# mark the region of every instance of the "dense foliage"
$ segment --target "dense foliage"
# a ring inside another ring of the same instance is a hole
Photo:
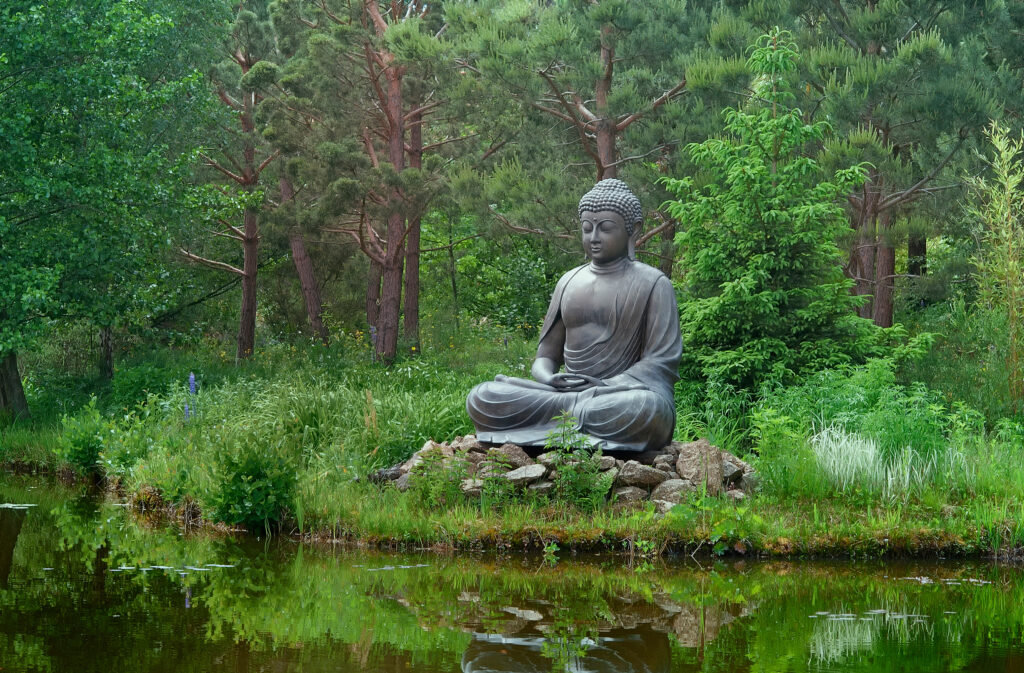
[[[315,521],[321,526],[375,514],[348,509],[371,471],[406,457],[428,439],[444,440],[471,430],[462,405],[470,386],[497,373],[527,375],[536,330],[557,277],[581,260],[575,200],[596,178],[618,176],[632,185],[648,214],[636,243],[639,257],[676,281],[685,346],[677,397],[677,440],[707,436],[724,448],[758,457],[765,498],[845,496],[888,502],[916,499],[961,504],[981,493],[993,509],[1021,495],[1020,473],[994,485],[981,475],[1018,446],[1022,411],[1021,162],[1022,77],[1021,2],[967,2],[933,8],[926,2],[723,2],[709,11],[662,2],[357,2],[353,0],[247,0],[242,3],[99,0],[41,3],[11,0],[0,11],[0,460],[61,461],[139,492],[150,487],[171,503],[194,502],[224,521],[256,527],[277,521]],[[559,489],[598,517],[605,488],[583,464]],[[440,506],[463,496],[428,483],[420,498]],[[498,508],[530,507],[497,490],[487,492]]]
[[[827,176],[807,149],[821,142],[829,129],[827,122],[805,123],[800,110],[790,107],[794,100],[788,79],[797,68],[797,54],[789,33],[777,30],[761,39],[748,63],[754,82],[753,98],[743,107],[726,109],[724,136],[686,147],[698,171],[693,177],[662,180],[680,200],[667,203],[667,212],[684,224],[677,237],[683,274],[683,293],[680,308],[684,346],[683,377],[756,389],[769,382],[787,382],[802,374],[862,360],[877,353],[877,334],[870,323],[855,316],[862,299],[851,295],[853,283],[841,273],[842,255],[836,243],[847,225],[838,198],[864,181],[865,167],[858,165]]]

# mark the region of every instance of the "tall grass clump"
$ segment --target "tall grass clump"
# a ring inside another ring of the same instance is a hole
[[[819,497],[831,493],[859,493],[891,499],[908,497],[940,485],[961,490],[972,486],[975,472],[961,447],[965,439],[985,430],[976,415],[963,407],[949,409],[938,396],[920,384],[905,386],[896,384],[895,365],[891,360],[874,360],[861,367],[819,372],[799,385],[767,392],[752,414],[753,433],[766,488],[777,493]]]
[[[76,447],[73,462],[81,469],[93,467],[131,492],[150,487],[172,504],[194,499],[206,514],[221,521],[253,528],[271,527],[285,520],[344,518],[347,500],[363,492],[359,479],[380,467],[393,465],[405,459],[431,439],[442,441],[473,431],[464,410],[466,392],[477,382],[493,376],[523,355],[518,344],[502,345],[498,354],[461,361],[447,350],[382,366],[358,348],[340,338],[332,348],[312,347],[307,351],[286,346],[255,354],[256,361],[231,373],[188,375],[188,369],[177,368],[179,379],[127,409],[108,416],[95,404],[66,419],[63,444]]]

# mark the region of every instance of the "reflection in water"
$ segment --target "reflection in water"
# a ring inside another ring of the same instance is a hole
[[[635,573],[614,556],[547,566],[534,557],[403,555],[305,548],[285,539],[270,544],[181,534],[173,528],[142,525],[124,509],[64,490],[37,488],[38,482],[0,475],[0,502],[38,503],[27,511],[0,509],[0,666],[5,671],[165,672],[348,671],[435,673],[454,671],[870,671],[961,671],[1024,670],[1024,579],[1019,568],[983,564],[721,563],[704,568],[673,563]]]
[[[7,507],[0,508],[0,587],[6,587],[8,583],[8,578],[11,570],[15,546],[25,517],[25,510]]]
[[[583,673],[660,673],[670,670],[671,654],[668,636],[647,627],[631,631],[613,630],[601,633],[596,639],[584,638],[560,642],[542,634],[509,636],[490,634],[474,634],[474,639],[462,657],[462,670],[466,673],[545,673],[562,670]]]

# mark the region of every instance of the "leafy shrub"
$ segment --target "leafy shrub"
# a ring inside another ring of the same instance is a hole
[[[73,416],[65,415],[62,419],[62,427],[56,450],[58,457],[75,467],[88,473],[97,472],[100,455],[107,437],[113,428],[112,423],[104,417],[96,407],[96,398],[92,397],[87,405]]]
[[[296,488],[296,464],[284,447],[280,437],[268,442],[266,438],[250,434],[238,438],[217,455],[214,473],[214,487],[210,496],[211,514],[215,519],[232,525],[241,524],[251,529],[258,527],[268,528],[280,521],[285,509],[293,507]]]
[[[587,437],[578,431],[578,420],[567,413],[557,417],[558,425],[549,435],[545,448],[555,451],[553,466],[555,470],[554,485],[555,494],[560,501],[573,505],[584,511],[593,511],[603,504],[612,485],[613,476],[609,473],[602,474],[599,470],[600,450],[590,450]]]
[[[843,276],[837,240],[850,227],[839,200],[865,177],[863,164],[827,175],[815,158],[806,156],[806,146],[820,143],[830,130],[826,122],[807,124],[791,105],[790,74],[797,71],[796,48],[789,33],[777,30],[761,38],[747,63],[752,75],[755,94],[745,106],[724,111],[726,135],[686,147],[701,175],[662,181],[678,200],[666,203],[669,214],[688,225],[677,237],[685,279],[685,294],[679,308],[684,338],[682,370],[687,379],[722,382],[757,392],[765,382],[789,382],[808,372],[860,361],[878,353],[879,332],[869,321],[856,317],[854,309],[864,300],[849,293],[853,282]]]
[[[137,404],[143,401],[151,394],[160,394],[166,392],[176,383],[183,382],[189,374],[184,366],[167,367],[148,362],[144,362],[137,365],[118,370],[110,384],[110,391],[106,401],[108,409],[125,411],[134,408]]]

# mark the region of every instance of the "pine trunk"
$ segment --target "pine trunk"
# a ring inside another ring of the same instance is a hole
[[[610,45],[612,26],[606,25],[601,28],[601,46],[600,57],[603,70],[595,85],[595,96],[596,114],[598,118],[595,142],[595,146],[598,157],[597,181],[617,177],[616,136],[616,120],[609,117],[609,97],[611,90],[615,60],[614,55],[614,47]]]
[[[876,251],[876,240],[874,228],[874,218],[870,217],[868,222],[869,226],[859,232],[854,255],[855,261],[853,268],[855,276],[855,294],[859,296],[868,296],[868,300],[858,308],[858,314],[864,318],[871,318],[873,301]]]
[[[392,362],[397,354],[398,331],[400,314],[402,286],[402,251],[398,250],[393,260],[383,266],[382,271],[380,310],[377,328],[378,347],[377,352],[380,358],[385,362]]]
[[[100,347],[99,367],[101,378],[110,381],[113,377],[113,355],[112,328],[108,326],[100,327],[99,337]]]
[[[894,306],[893,301],[895,270],[895,249],[887,237],[883,235],[877,246],[877,257],[875,267],[875,281],[876,289],[873,304],[873,310],[872,317],[875,324],[881,327],[891,327],[893,323]],[[880,216],[880,220],[887,219]]]
[[[14,418],[26,418],[30,415],[18,367],[16,353],[12,351],[0,357],[0,415],[7,415]]]
[[[377,328],[378,334],[378,355],[387,364],[396,358],[401,304],[403,252],[406,221],[404,213],[404,198],[400,188],[395,185],[388,194],[387,249],[382,270],[380,309]],[[389,160],[396,174],[401,174],[405,167],[405,131],[402,92],[402,70],[392,65],[384,71],[387,82],[387,107]]]
[[[289,232],[289,240],[293,261],[300,284],[308,319],[313,332],[325,346],[329,344],[329,333],[322,320],[322,302],[312,263],[300,232],[293,227]],[[280,177],[279,182],[282,206],[294,200],[295,192],[290,181],[285,177]]]
[[[300,283],[309,322],[314,333],[325,346],[329,344],[329,332],[322,319],[322,301],[313,266],[302,237],[298,232],[294,230],[288,234],[294,264]]]
[[[419,268],[421,223],[418,215],[411,218],[408,223],[409,231],[407,237],[405,256],[403,330],[405,338],[414,352],[419,353],[419,309],[420,275]]]
[[[377,328],[379,320],[381,290],[382,274],[382,267],[378,262],[371,260],[370,265],[368,282],[366,296],[366,311],[367,325],[375,329]]]
[[[256,312],[257,307],[256,286],[258,263],[258,253],[259,235],[256,211],[247,207],[244,212],[243,262],[242,289],[242,301],[237,342],[236,362],[251,357],[254,351]]]

